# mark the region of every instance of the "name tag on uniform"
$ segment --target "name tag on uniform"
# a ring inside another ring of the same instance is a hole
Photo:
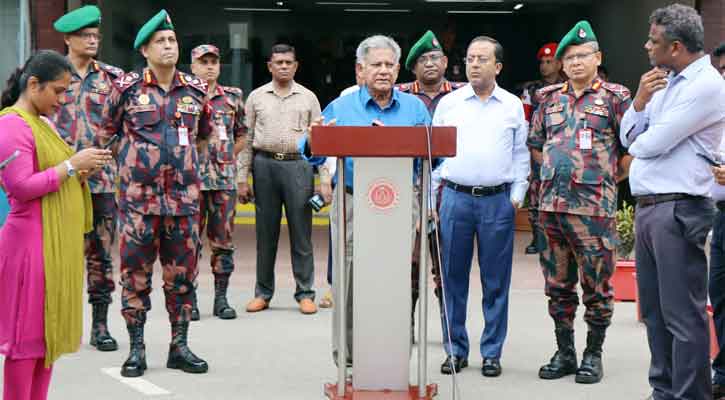
[[[197,115],[200,113],[200,108],[197,106],[193,104],[178,104],[177,106],[177,110],[182,113],[188,114]]]
[[[560,103],[556,103],[551,105],[546,108],[545,113],[548,114],[559,113],[563,111],[564,109],[564,105]]]
[[[592,137],[593,133],[591,129],[587,128],[580,129],[578,134],[579,136],[579,150],[592,150]]]
[[[228,136],[226,126],[223,124],[217,124],[216,126],[218,135],[220,140],[222,141],[226,141],[229,139]]]
[[[189,145],[189,135],[188,128],[185,126],[181,126],[179,127],[178,128],[178,137],[179,145],[185,147]]]

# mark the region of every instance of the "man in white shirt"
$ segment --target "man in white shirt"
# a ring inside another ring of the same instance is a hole
[[[436,171],[433,193],[437,192],[437,185],[443,185],[440,215],[444,298],[443,335],[447,357],[441,368],[441,373],[448,374],[466,367],[468,363],[469,343],[465,325],[474,238],[478,244],[478,256],[483,294],[483,309],[485,325],[480,344],[480,351],[483,358],[482,375],[493,378],[501,373],[500,358],[507,331],[508,301],[512,264],[514,216],[526,193],[529,170],[529,152],[526,146],[527,125],[521,99],[496,85],[496,78],[503,66],[503,48],[495,39],[480,35],[469,44],[466,59],[466,71],[469,84],[446,96],[440,102],[432,119],[435,126],[457,126],[457,156],[445,159]]]

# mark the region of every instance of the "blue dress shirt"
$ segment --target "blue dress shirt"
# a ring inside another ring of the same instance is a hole
[[[422,101],[413,95],[394,90],[389,105],[383,108],[378,105],[371,96],[367,87],[362,87],[361,89],[336,99],[327,106],[322,113],[326,121],[336,120],[336,126],[371,126],[373,121],[380,121],[386,126],[422,126],[432,124],[428,111]],[[324,163],[326,157],[311,157],[303,151],[307,146],[307,135],[300,140],[299,146],[304,158],[316,166]],[[350,156],[345,161],[345,185],[350,189],[353,185],[353,160]]]

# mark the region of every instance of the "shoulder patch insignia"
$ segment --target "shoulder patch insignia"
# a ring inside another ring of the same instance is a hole
[[[224,92],[229,93],[235,96],[242,97],[243,93],[242,89],[234,87],[224,86],[222,86],[222,90],[223,88]]]
[[[114,78],[120,77],[124,74],[123,70],[117,67],[103,63],[99,62],[98,64],[101,68],[103,70]]]
[[[628,88],[622,85],[614,83],[606,82],[602,82],[601,87],[617,96],[621,100],[626,100],[631,97],[631,93]]]
[[[180,73],[183,78],[183,81],[189,86],[191,86],[200,91],[206,95],[208,88],[208,84],[195,76],[187,74],[182,72]]]
[[[542,104],[547,97],[552,93],[564,87],[565,83],[560,83],[547,86],[537,90],[535,95],[539,104]]]
[[[113,81],[114,86],[118,89],[123,92],[124,91],[138,82],[141,81],[141,75],[136,72],[131,72],[122,75]]]

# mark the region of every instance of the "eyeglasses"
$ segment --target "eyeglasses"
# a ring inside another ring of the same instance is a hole
[[[464,60],[466,64],[472,64],[476,63],[483,64],[487,64],[493,60],[494,61],[496,60],[494,59],[483,56],[467,56]]]
[[[98,33],[85,32],[77,33],[77,37],[78,36],[84,40],[88,41],[92,39],[94,39],[97,41],[101,41],[102,39],[102,35]]]
[[[418,63],[423,65],[428,63],[429,62],[435,63],[439,61],[443,58],[444,54],[433,54],[429,55],[423,55],[419,57],[417,61]]]
[[[596,53],[597,53],[597,51],[593,51],[588,53],[583,53],[573,54],[566,56],[562,59],[564,63],[571,63],[575,61],[582,61],[587,58]]]

